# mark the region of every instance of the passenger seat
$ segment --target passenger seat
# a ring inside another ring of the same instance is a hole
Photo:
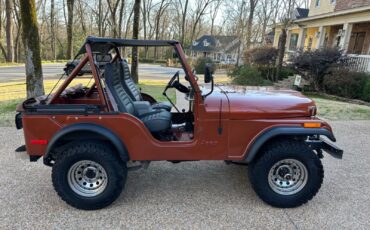
[[[124,60],[123,60],[119,62],[121,67],[121,81],[124,87],[133,101],[143,101],[143,99],[141,95],[141,93],[134,82],[131,76],[129,67],[126,61]],[[172,107],[171,103],[167,102],[158,102],[152,105],[153,110],[154,109],[164,109],[168,111],[171,111]]]
[[[120,74],[120,68],[118,64],[110,63],[105,64],[105,80],[108,88],[114,99],[117,104],[118,110],[122,112],[128,113],[140,119],[145,125],[151,133],[156,133],[168,130],[171,128],[171,114],[169,111],[157,109],[157,110],[152,109],[152,108],[148,102],[148,111],[140,114],[135,106],[135,104],[128,95],[121,83]]]

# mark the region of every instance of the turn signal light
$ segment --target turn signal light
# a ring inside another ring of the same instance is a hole
[[[303,124],[304,128],[320,128],[321,127],[321,123],[305,123]]]
[[[49,142],[46,140],[31,140],[30,142],[31,144],[40,145],[45,145]]]

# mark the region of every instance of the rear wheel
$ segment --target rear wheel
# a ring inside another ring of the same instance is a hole
[[[249,174],[250,180],[255,191],[262,200],[273,206],[284,208],[296,207],[305,203],[313,198],[320,188],[323,181],[324,173],[322,164],[320,160],[317,156],[304,142],[291,140],[282,140],[273,143],[266,147],[261,153],[261,157],[259,158],[249,166]]]
[[[103,208],[109,205],[117,199],[123,189],[127,175],[127,170],[126,163],[121,161],[110,146],[103,143],[85,142],[87,143],[76,143],[70,144],[56,161],[52,170],[52,178],[54,187],[60,197],[70,205],[79,209],[91,210]]]

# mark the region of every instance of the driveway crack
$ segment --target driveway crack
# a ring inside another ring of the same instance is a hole
[[[299,229],[295,222],[293,221],[286,211],[287,210],[283,210],[283,211],[287,217],[290,222],[295,228],[297,230]]]

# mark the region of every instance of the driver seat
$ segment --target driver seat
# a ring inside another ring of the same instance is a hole
[[[141,114],[137,109],[134,103],[128,95],[122,85],[120,81],[120,69],[119,65],[111,63],[107,63],[105,66],[105,81],[108,88],[114,100],[117,104],[118,110],[121,112],[128,113],[138,118],[143,122],[150,132],[155,133],[166,131],[170,129],[172,124],[171,121],[171,113],[165,110],[152,110],[148,102],[149,110]]]
[[[125,60],[119,61],[121,69],[120,71],[121,81],[123,86],[130,97],[132,101],[143,101],[140,90],[138,88],[134,82],[131,76],[130,71],[128,64]],[[169,111],[171,111],[172,107],[171,103],[167,102],[159,102],[152,104],[152,108],[155,109],[163,109]]]

